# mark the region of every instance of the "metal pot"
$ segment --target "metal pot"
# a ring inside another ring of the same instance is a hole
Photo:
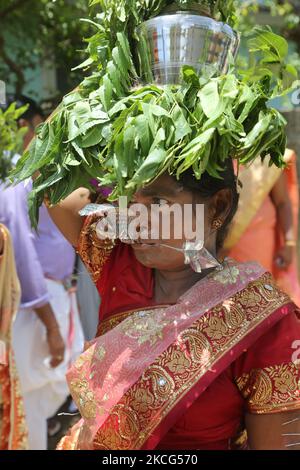
[[[185,65],[193,66],[199,75],[205,72],[220,74],[227,73],[230,53],[235,57],[239,46],[239,36],[231,27],[226,24],[216,21],[212,18],[200,15],[195,12],[177,11],[171,14],[164,14],[151,19],[141,24],[136,31],[138,39],[138,53],[140,65],[142,83],[156,83],[161,85],[170,84],[177,84],[181,82],[181,68]]]

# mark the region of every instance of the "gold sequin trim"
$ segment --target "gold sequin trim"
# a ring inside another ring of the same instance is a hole
[[[244,374],[236,379],[238,387],[247,403],[247,407],[250,413],[260,414],[269,413],[273,413],[291,410],[300,409],[300,370],[298,365],[291,363],[275,365],[261,369],[252,370],[249,374]]]
[[[23,406],[23,401],[21,395],[19,381],[12,351],[10,347],[9,356],[9,364],[5,366],[0,364],[0,388],[3,402],[0,411],[0,419],[1,423],[0,428],[0,450],[28,450],[28,435]]]
[[[277,288],[269,274],[264,274],[261,278],[250,283],[247,288],[233,296],[231,300],[217,306],[205,314],[190,327],[179,335],[176,342],[166,349],[144,373],[141,377],[124,395],[117,405],[112,408],[107,419],[98,431],[94,440],[94,448],[111,450],[140,449],[157,427],[168,414],[193,387],[206,372],[213,367],[223,356],[276,310],[283,305],[290,303],[290,299]]]
[[[114,246],[113,241],[109,240],[108,241],[100,239],[97,235],[96,229],[97,223],[99,220],[99,216],[93,215],[87,218],[80,235],[77,251],[83,261],[89,272],[92,276],[95,283],[99,280],[103,267],[109,258]]]
[[[106,333],[112,329],[124,320],[129,317],[135,314],[136,313],[141,312],[141,309],[137,310],[136,308],[135,310],[131,310],[113,315],[108,318],[105,319],[100,321],[97,332],[96,337],[98,337]],[[166,305],[155,305],[155,307],[151,306],[147,307],[142,310],[144,312],[151,311],[155,310],[159,308],[166,308]]]

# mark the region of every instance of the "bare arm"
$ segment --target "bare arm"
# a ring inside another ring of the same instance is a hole
[[[60,332],[60,328],[50,303],[48,303],[40,307],[35,308],[35,312],[38,317],[44,325],[46,329],[47,335],[47,341],[51,358],[51,366],[56,367],[62,362],[64,358],[65,348],[64,342]]]
[[[286,176],[283,172],[282,174],[273,188],[271,192],[271,197],[276,209],[281,229],[284,235],[285,239],[294,239],[293,224],[293,219],[292,206],[290,198],[288,193],[288,189],[286,180]]]
[[[252,450],[300,450],[300,410],[294,411],[271,414],[247,414],[246,419],[246,425],[250,448]]]
[[[77,246],[79,237],[83,224],[83,218],[77,212],[90,202],[89,197],[89,191],[84,188],[79,188],[64,200],[62,201],[56,206],[47,208],[53,221],[64,236],[75,248]]]

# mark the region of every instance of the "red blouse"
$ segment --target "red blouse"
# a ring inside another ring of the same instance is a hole
[[[182,416],[178,421],[161,439],[158,449],[218,449],[222,450],[244,446],[246,441],[244,418],[246,412],[258,414],[271,413],[300,409],[300,367],[292,359],[295,355],[295,340],[300,338],[300,318],[296,306],[295,311],[281,320],[259,339],[224,371],[214,381],[188,409],[184,411]],[[88,219],[82,232],[78,251],[94,279],[101,297],[99,334],[102,334],[133,312],[153,305],[153,279],[152,270],[141,265],[136,259],[130,246],[119,243],[114,247],[109,244],[104,245],[96,236],[92,219]],[[300,360],[300,349],[298,356]]]

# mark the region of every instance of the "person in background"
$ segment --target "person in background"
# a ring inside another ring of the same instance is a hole
[[[99,322],[99,317],[100,297],[98,292],[89,273],[81,259],[78,256],[76,265],[78,278],[77,285],[77,295],[80,317],[86,341],[92,340],[96,334]],[[103,198],[102,190],[99,187],[97,180],[91,180],[92,183],[95,188],[95,193],[92,193],[84,187],[76,193],[76,197],[77,201],[74,200],[74,207],[78,213],[82,208],[91,203],[101,202]]]
[[[242,186],[240,193],[239,207],[226,239],[224,248],[229,257],[241,262],[255,260],[272,273],[279,286],[290,295],[296,304],[300,306],[300,290],[298,276],[297,243],[298,231],[299,191],[297,178],[296,155],[294,151],[287,149],[285,155],[287,166],[283,171],[274,166],[269,167],[267,158],[263,164],[259,161],[254,162],[249,168],[241,168],[238,176]]]
[[[10,229],[15,251],[17,269],[22,291],[21,304],[13,329],[13,343],[24,401],[25,411],[29,432],[29,449],[47,449],[47,419],[53,416],[67,398],[68,392],[65,376],[68,366],[83,349],[83,335],[77,308],[76,295],[71,283],[71,277],[74,269],[75,251],[53,224],[44,205],[40,210],[40,219],[37,231],[32,230],[28,215],[27,198],[31,188],[31,183],[6,188],[1,191],[0,204],[0,221]],[[33,100],[26,97],[21,97],[16,100],[18,105],[28,104],[28,108],[19,121],[20,126],[29,128],[24,140],[24,148],[28,145],[34,135],[34,128],[43,121],[42,112]]]
[[[11,333],[13,320],[18,308],[21,294],[19,281],[17,276],[12,243],[10,234],[6,227],[0,224],[0,450],[26,450],[28,445],[27,438],[27,430],[18,375],[16,370],[13,351],[11,343]]]
[[[100,296],[89,274],[80,258],[78,258],[77,271],[78,276],[77,287],[77,297],[80,316],[86,342],[95,338],[97,330],[99,319]]]

